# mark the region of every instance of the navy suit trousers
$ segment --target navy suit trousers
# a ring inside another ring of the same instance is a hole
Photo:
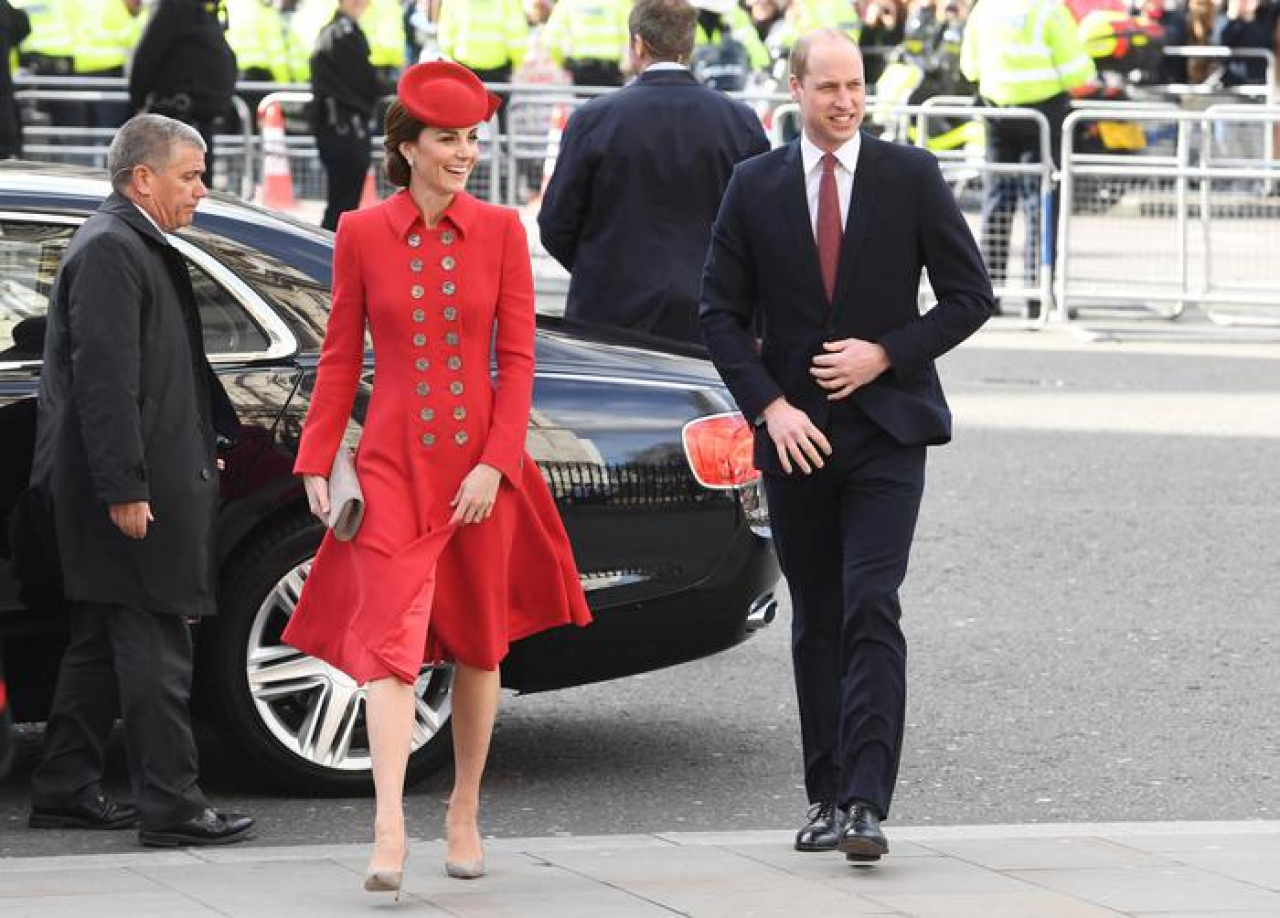
[[[834,407],[827,435],[835,451],[814,474],[766,475],[764,480],[776,548],[793,602],[792,648],[802,731],[806,789],[810,802],[833,801],[844,807],[855,799],[875,806],[883,818],[888,816],[901,753],[905,712],[906,642],[900,626],[899,589],[905,576],[924,484],[925,446],[902,446],[846,400]]]

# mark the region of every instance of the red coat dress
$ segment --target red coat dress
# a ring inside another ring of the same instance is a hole
[[[459,193],[435,228],[427,228],[409,194],[402,191],[378,206],[342,216],[334,250],[332,308],[295,469],[296,474],[328,475],[345,431],[363,364],[366,321],[372,337],[376,373],[355,465],[367,505],[361,529],[349,543],[326,536],[282,640],[335,666],[362,683],[389,675],[412,683],[424,661],[452,660],[491,670],[505,657],[510,641],[562,624],[589,624],[590,617],[567,538],[549,489],[524,447],[532,401],[535,316],[531,271],[525,234],[517,214]],[[450,526],[451,502],[466,474],[482,461],[500,471],[502,478],[492,516],[477,525]],[[491,345],[498,361],[497,384],[490,376]]]

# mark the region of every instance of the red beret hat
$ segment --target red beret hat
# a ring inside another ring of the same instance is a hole
[[[463,128],[486,122],[491,118],[501,104],[501,99],[485,89],[479,78],[468,68],[450,61],[440,60],[416,64],[405,70],[398,83],[397,96],[412,116],[427,125],[443,128]]]

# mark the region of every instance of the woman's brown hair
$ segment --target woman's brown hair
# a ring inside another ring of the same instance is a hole
[[[404,189],[410,185],[411,170],[408,162],[400,151],[400,145],[404,143],[416,143],[420,134],[427,126],[412,115],[397,98],[390,106],[385,117],[384,140],[385,155],[384,170],[389,182]]]

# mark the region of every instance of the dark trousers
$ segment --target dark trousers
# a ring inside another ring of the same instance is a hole
[[[33,803],[43,806],[67,806],[100,789],[106,745],[118,711],[123,719],[132,788],[143,828],[156,828],[175,824],[199,814],[208,805],[198,783],[198,761],[188,707],[192,668],[192,648],[189,627],[181,617],[144,611],[130,607],[75,602],[69,608],[70,641],[62,660],[55,695],[46,729],[43,756],[32,777]]]
[[[356,209],[359,205],[365,181],[371,162],[371,151],[368,133],[355,127],[354,122],[338,126],[345,130],[341,132],[326,124],[316,125],[316,139],[319,156],[327,174],[327,202],[321,225],[328,230],[336,230],[339,217],[344,212]]]
[[[1041,218],[1040,186],[1037,177],[1029,175],[991,175],[986,176],[981,223],[981,247],[993,284],[1000,285],[1006,283],[1009,246],[1013,218],[1021,201],[1024,209],[1026,274],[1029,281],[1038,275],[1042,252],[1040,246],[1047,246],[1047,262],[1051,267],[1056,259],[1056,230],[1058,223],[1059,204],[1057,193],[1050,193],[1050,209],[1043,239],[1040,232]],[[987,156],[989,162],[1012,164],[1039,164],[1041,160],[1039,130],[1033,122],[1013,119],[991,119],[986,122]],[[1070,110],[1069,98],[1063,94],[1040,103],[1025,106],[1042,112],[1049,121],[1051,150],[1054,164],[1060,159],[1063,122]]]
[[[801,723],[806,789],[810,802],[833,801],[846,808],[853,799],[868,803],[888,817],[901,754],[905,711],[906,642],[900,626],[899,588],[904,579],[924,484],[925,447],[903,447],[846,401],[834,413],[828,436],[835,451],[823,469],[809,475],[765,475],[765,486],[777,554],[791,593],[793,608],[792,649]]]

